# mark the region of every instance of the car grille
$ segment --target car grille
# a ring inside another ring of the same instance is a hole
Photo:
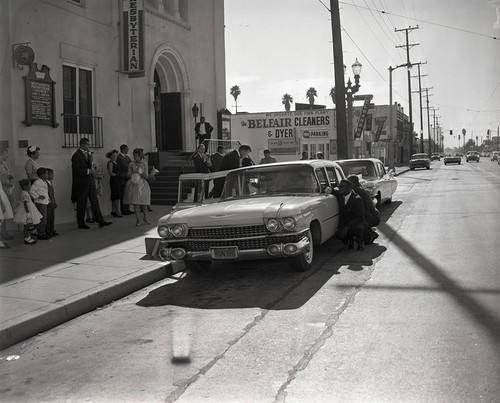
[[[231,227],[201,228],[193,228],[189,229],[188,238],[191,239],[205,239],[209,238],[214,239],[229,239],[234,238],[247,237],[264,236],[269,234],[269,233],[264,225],[255,225],[253,226]]]
[[[281,237],[275,236],[250,238],[244,239],[222,240],[218,239],[208,240],[198,240],[190,239],[187,243],[187,250],[192,251],[208,251],[212,247],[220,247],[237,246],[239,250],[266,249],[270,244],[297,242],[302,238],[302,235],[296,234],[291,235],[286,235]]]

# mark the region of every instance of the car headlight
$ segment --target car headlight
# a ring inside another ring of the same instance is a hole
[[[170,231],[174,237],[178,237],[177,238],[185,236],[186,230],[185,226],[178,224],[177,224],[170,227]]]
[[[296,225],[296,220],[292,217],[287,217],[282,220],[283,228],[288,231],[290,231],[294,229]]]
[[[166,238],[169,234],[169,228],[165,225],[160,225],[159,227],[158,225],[157,231],[160,237],[162,238]]]
[[[266,227],[269,231],[274,232],[278,231],[280,227],[280,225],[279,221],[273,218],[271,219],[269,219],[266,223]]]

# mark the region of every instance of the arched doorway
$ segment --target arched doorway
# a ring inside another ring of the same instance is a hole
[[[186,146],[184,139],[185,128],[185,95],[187,92],[187,75],[186,70],[179,53],[167,45],[159,48],[155,54],[152,74],[153,82],[153,91],[152,95],[153,99],[154,112],[152,117],[153,141],[159,151],[183,150]]]

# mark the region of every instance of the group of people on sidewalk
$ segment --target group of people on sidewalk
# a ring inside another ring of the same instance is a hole
[[[40,166],[37,161],[40,155],[40,148],[35,146],[28,147],[27,151],[28,159],[25,164],[26,178],[19,180],[20,192],[19,199],[15,205],[14,200],[14,178],[7,164],[9,150],[7,146],[0,148],[0,180],[2,185],[0,189],[0,207],[1,233],[0,248],[10,248],[6,241],[14,239],[12,235],[8,233],[6,228],[7,220],[12,219],[15,223],[23,225],[24,244],[35,244],[39,240],[48,240],[53,237],[59,235],[55,228],[55,211],[57,207],[53,182],[54,178],[54,173],[53,169]]]
[[[54,188],[54,169],[43,167],[38,163],[41,148],[34,146],[27,147],[27,159],[25,166],[26,178],[18,181],[20,192],[15,200],[15,180],[7,164],[9,150],[6,145],[0,149],[0,230],[0,249],[11,247],[6,243],[14,238],[7,230],[7,221],[12,219],[16,223],[23,226],[24,244],[34,244],[41,240],[47,240],[60,234],[55,230],[55,210],[57,206]],[[149,183],[158,171],[153,167],[149,168],[145,159],[146,155],[141,147],[133,150],[133,160],[128,155],[128,145],[122,144],[119,150],[112,150],[106,154],[108,159],[107,166],[110,187],[111,213],[113,217],[121,217],[135,214],[137,227],[143,223],[150,224],[146,213],[151,210],[151,193]],[[100,228],[110,225],[112,221],[106,221],[101,211],[98,194],[102,194],[101,183],[104,173],[93,160],[93,153],[90,149],[90,142],[88,138],[82,138],[77,149],[71,159],[72,179],[71,200],[76,206],[76,214],[78,229],[89,229],[88,223],[97,222]]]

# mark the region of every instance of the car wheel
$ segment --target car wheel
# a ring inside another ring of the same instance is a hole
[[[295,257],[290,258],[290,264],[292,268],[298,271],[308,271],[312,266],[314,246],[314,243],[312,238],[311,231],[307,231],[307,236],[309,239],[309,246],[307,250],[301,254]]]
[[[207,273],[209,270],[212,262],[210,261],[200,261],[189,260],[185,261],[186,268],[194,274],[200,274]]]
[[[445,165],[447,165],[446,161],[444,164]]]
[[[431,168],[429,166],[425,168],[428,170]]]
[[[410,168],[410,170],[414,171],[416,169],[414,168]]]
[[[462,162],[458,162],[459,166],[461,163]]]

